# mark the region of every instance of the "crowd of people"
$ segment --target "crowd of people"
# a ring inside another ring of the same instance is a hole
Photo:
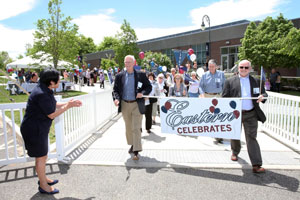
[[[213,59],[208,62],[208,70],[201,77],[197,77],[196,68],[190,69],[188,67],[186,73],[180,74],[178,68],[172,68],[170,73],[165,74],[161,73],[156,76],[153,72],[146,73],[134,69],[135,58],[131,55],[127,55],[124,60],[125,68],[126,69],[116,74],[113,89],[113,97],[114,103],[122,114],[125,125],[125,131],[127,143],[130,147],[128,153],[133,155],[132,159],[138,161],[142,146],[141,136],[142,130],[142,120],[144,113],[146,120],[146,129],[149,134],[151,133],[151,126],[156,123],[155,118],[159,112],[160,99],[155,97],[174,97],[209,98],[213,97],[226,98],[243,97],[242,104],[242,115],[241,122],[244,127],[247,149],[254,173],[264,173],[265,169],[262,167],[262,159],[259,145],[256,139],[257,135],[258,121],[265,122],[266,118],[259,106],[259,102],[264,102],[267,95],[264,88],[259,91],[260,81],[249,74],[252,69],[250,61],[246,60],[241,61],[238,66],[239,74],[225,80],[224,72],[217,70],[217,62]],[[52,186],[59,181],[50,179],[46,176],[45,169],[48,151],[48,135],[52,120],[70,108],[75,107],[80,107],[83,103],[78,100],[72,100],[62,103],[56,101],[53,95],[53,89],[58,88],[60,80],[59,72],[54,69],[46,69],[41,72],[38,86],[34,88],[28,100],[25,115],[21,124],[21,132],[27,152],[30,157],[35,157],[36,171],[39,179],[38,184],[38,189],[40,193],[51,194],[55,194],[60,191]],[[231,161],[238,161],[238,155],[241,149],[241,144],[240,140],[231,140]],[[95,71],[89,69],[78,75],[86,78],[87,84],[93,86],[95,82]],[[65,79],[71,77],[66,70],[63,74]],[[104,80],[100,70],[100,81]],[[221,138],[217,138],[218,142],[222,142]]]
[[[113,91],[113,97],[115,105],[119,107],[119,112],[122,112],[124,122],[125,120],[127,144],[131,146],[128,152],[133,154],[133,160],[139,160],[139,152],[142,151],[141,141],[142,123],[142,117],[145,113],[145,126],[148,133],[151,133],[151,126],[156,123],[155,118],[159,113],[160,98],[154,97],[180,97],[203,98],[215,98],[229,97],[255,98],[242,100],[242,124],[244,127],[248,153],[253,167],[252,169],[254,173],[262,173],[266,170],[262,167],[262,162],[260,148],[256,138],[258,121],[264,122],[266,118],[259,106],[259,102],[265,102],[266,93],[264,87],[260,88],[260,80],[256,79],[250,75],[252,68],[250,61],[244,60],[239,63],[238,74],[226,80],[223,72],[219,70],[216,61],[212,58],[208,63],[208,70],[201,77],[197,77],[196,68],[190,69],[188,67],[185,73],[178,73],[180,69],[172,68],[170,73],[159,73],[156,78],[153,72],[143,73],[134,69],[134,64],[135,60],[134,56],[129,55],[125,57],[124,63],[126,70],[116,75]],[[232,152],[231,161],[238,161],[238,154],[240,153],[241,145],[239,140],[231,140],[231,146]],[[222,138],[216,138],[217,143],[223,142]],[[148,99],[142,97],[149,95]]]

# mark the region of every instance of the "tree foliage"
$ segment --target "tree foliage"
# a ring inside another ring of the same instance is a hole
[[[247,59],[251,60],[252,64],[256,66],[264,66],[265,68],[282,67],[294,67],[299,65],[299,60],[293,56],[288,54],[288,51],[282,51],[286,46],[283,41],[285,41],[290,32],[293,28],[293,23],[284,18],[281,13],[276,19],[271,18],[273,17],[268,17],[263,21],[257,25],[255,22],[251,22],[248,26],[245,32],[244,37],[241,41],[242,41],[242,45],[239,50],[239,59]],[[295,43],[290,45],[295,46]]]
[[[8,52],[4,51],[1,51],[0,54],[0,69],[5,70],[7,64],[13,61],[13,59],[9,57],[9,56]]]
[[[88,37],[86,37],[82,34],[77,37],[77,43],[79,48],[78,51],[78,55],[82,55],[92,53],[96,51],[97,49],[97,47],[94,42],[92,38]]]
[[[158,52],[154,52],[148,51],[150,52],[146,52],[145,55],[144,59],[139,62],[138,60],[138,62],[142,64],[140,65],[144,68],[148,69],[150,72],[151,68],[150,62],[153,61],[156,65],[161,66],[166,66],[169,72],[173,65],[171,59],[165,54],[163,54]]]
[[[57,64],[59,60],[65,60],[70,62],[74,62],[76,57],[78,54],[79,45],[75,42],[77,41],[76,35],[78,31],[77,25],[71,23],[71,17],[64,18],[64,16],[61,12],[60,6],[63,2],[60,0],[49,0],[48,6],[48,10],[50,17],[49,19],[42,19],[38,20],[37,25],[37,29],[34,34],[34,43],[33,47],[29,52],[38,58],[42,57],[49,61],[52,61],[55,68],[57,68]]]
[[[113,60],[111,59],[106,59],[102,58],[101,61],[101,68],[105,70],[108,70],[110,67],[113,68],[118,64]]]
[[[112,37],[110,36],[108,37],[104,37],[103,41],[98,45],[97,50],[100,51],[112,49],[116,46],[117,46],[119,42],[117,38],[116,37]]]
[[[133,28],[131,28],[129,23],[125,20],[121,26],[121,32],[117,33],[116,37],[118,41],[118,43],[114,47],[113,49],[115,53],[115,57],[114,58],[117,64],[120,68],[123,68],[124,64],[124,57],[127,55],[134,55],[136,59],[137,58],[139,50],[139,49],[137,46],[137,37]]]

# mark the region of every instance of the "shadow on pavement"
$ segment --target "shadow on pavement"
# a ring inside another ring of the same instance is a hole
[[[9,182],[22,180],[24,179],[37,178],[36,172],[35,170],[35,166],[29,166],[31,167],[27,167],[16,169],[12,169],[0,171],[0,184]],[[46,175],[59,174],[66,174],[70,167],[68,165],[52,164],[46,164]]]
[[[152,132],[148,135],[146,136],[144,136],[141,138],[149,141],[152,141],[156,143],[160,143],[165,140],[166,140],[166,137],[162,137]]]
[[[133,161],[129,159],[125,162],[126,169],[128,173],[126,181],[130,179],[130,171],[133,169],[145,169],[147,173],[155,173],[167,167],[173,169],[174,173],[178,173],[187,175],[203,177],[213,179],[244,183],[248,184],[259,185],[267,187],[279,189],[286,190],[294,192],[298,192],[299,186],[299,180],[293,177],[288,176],[268,170],[263,174],[256,174],[252,172],[252,167],[246,161],[239,157],[238,163],[242,165],[243,176],[233,174],[218,172],[214,169],[208,170],[210,169],[194,168],[188,166],[171,164],[167,162],[161,162],[153,158],[145,157],[141,157],[140,160],[143,164],[139,164],[138,161]],[[149,163],[156,163],[155,165],[160,167],[145,166]]]
[[[81,145],[76,148],[71,152],[67,155],[67,159],[68,158],[71,160],[67,162],[69,163],[67,164],[72,164],[74,160],[75,160],[81,156],[96,140],[102,137],[106,130],[107,130],[122,116],[120,115],[116,115],[113,119],[109,120],[106,124],[99,129],[97,133],[95,133],[88,138],[83,142],[82,141]]]
[[[72,197],[54,198],[56,197],[53,195],[41,194],[38,192],[29,199],[34,200],[41,199],[45,200],[43,199],[52,200],[89,200],[96,199],[96,197],[91,197],[84,199],[80,199]]]

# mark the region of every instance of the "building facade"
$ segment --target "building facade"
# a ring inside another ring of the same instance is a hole
[[[241,44],[241,40],[244,36],[245,31],[250,22],[247,20],[243,20],[211,27],[204,30],[199,29],[191,31],[170,35],[147,40],[138,42],[138,47],[143,51],[161,52],[169,56],[174,64],[175,66],[175,59],[172,51],[173,49],[184,50],[193,49],[196,56],[198,66],[205,66],[208,60],[212,58],[216,60],[218,65],[220,65],[221,70],[229,71],[235,64],[238,60],[238,51]],[[108,50],[85,55],[85,61],[95,67],[99,67],[102,58],[106,58],[115,56],[113,50]],[[283,74],[281,75],[294,76],[300,76],[300,70],[296,68],[294,69],[282,70]],[[296,28],[300,28],[300,18],[291,20]],[[184,64],[188,61],[185,59]]]

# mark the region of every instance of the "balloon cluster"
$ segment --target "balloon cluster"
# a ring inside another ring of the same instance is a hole
[[[240,112],[238,110],[234,110],[233,112],[235,117],[237,118],[235,119],[238,119],[240,115]],[[232,109],[235,109],[236,107],[236,102],[234,101],[230,101],[230,103],[229,104]]]
[[[218,101],[217,99],[213,99],[212,102],[213,106],[210,106],[209,110],[211,111],[209,112],[216,114],[220,113],[220,109],[219,108],[215,108],[216,105],[217,107]]]
[[[196,59],[196,54],[195,56],[194,51],[191,47],[189,50],[188,48],[188,56],[187,54],[188,59],[192,61],[193,63]]]
[[[168,101],[164,103],[166,104],[165,105],[161,107],[162,112],[167,113],[167,112],[172,106],[172,104]]]

